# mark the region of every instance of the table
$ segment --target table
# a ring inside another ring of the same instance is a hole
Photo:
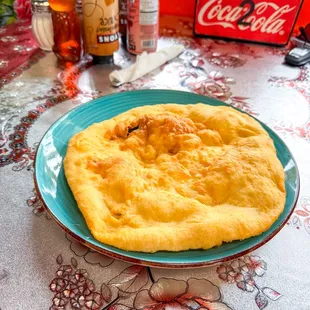
[[[59,67],[54,54],[41,52],[33,41],[29,24],[22,22],[0,29],[0,230],[0,310],[51,309],[106,309],[115,310],[142,309],[198,309],[221,310],[227,309],[242,310],[270,309],[309,310],[310,306],[310,159],[310,67],[293,68],[283,64],[285,50],[266,46],[207,39],[196,39],[191,37],[192,21],[175,17],[162,17],[160,48],[176,42],[186,45],[186,51],[179,57],[137,81],[115,88],[109,86],[108,75],[114,68],[126,66],[135,59],[122,48],[115,56],[115,66],[91,66],[88,58],[73,66]],[[257,117],[276,131],[288,145],[297,161],[301,178],[301,192],[295,211],[286,225],[271,241],[253,252],[233,261],[202,269],[174,270],[150,268],[128,264],[97,253],[81,245],[64,232],[47,214],[34,189],[33,176],[33,161],[39,141],[51,124],[67,111],[94,98],[110,93],[146,88],[187,90],[222,100]]]

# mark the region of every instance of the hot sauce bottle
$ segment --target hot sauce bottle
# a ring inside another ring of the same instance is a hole
[[[126,44],[127,28],[127,0],[119,0],[119,32],[123,43]]]
[[[59,59],[64,61],[75,62],[79,61],[81,57],[81,42],[80,23],[78,15],[76,9],[76,0],[49,0],[49,4],[52,12],[52,18],[54,33],[54,42],[53,51]]]
[[[117,51],[119,47],[119,5],[118,0],[82,0],[83,10],[83,20],[86,49],[89,54],[93,56],[93,63],[98,63],[102,64],[107,63],[113,63],[113,53]]]
[[[145,51],[149,52],[153,52],[157,49],[159,18],[159,0],[127,0],[128,9],[127,24],[127,48],[130,53],[136,54],[140,54]]]

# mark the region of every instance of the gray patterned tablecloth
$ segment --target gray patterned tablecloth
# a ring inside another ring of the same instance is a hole
[[[186,45],[186,51],[178,58],[139,80],[116,89],[109,86],[108,75],[114,68],[127,66],[134,58],[122,49],[115,55],[115,67],[91,66],[87,59],[72,67],[61,68],[51,52],[29,60],[26,66],[19,65],[10,73],[10,80],[2,75],[1,70],[8,64],[0,50],[0,203],[0,310],[93,309],[125,310],[130,308],[141,309],[199,309],[220,310],[225,309],[244,310],[261,309],[310,310],[310,116],[310,66],[295,68],[283,64],[285,50],[270,47],[183,37],[180,29],[190,32],[191,24],[178,19],[169,26],[162,28],[161,47],[177,42]],[[286,226],[268,243],[251,253],[236,260],[207,268],[188,270],[168,270],[135,266],[103,256],[84,247],[68,236],[46,213],[34,190],[33,175],[33,162],[38,142],[51,124],[67,111],[92,99],[109,93],[145,88],[186,90],[222,100],[257,117],[276,131],[288,145],[297,161],[301,178],[301,192],[295,211]],[[14,35],[6,36],[6,27],[0,30],[0,41],[9,43],[12,48],[11,62],[21,53],[27,53],[20,43],[14,44],[21,32],[16,31]]]

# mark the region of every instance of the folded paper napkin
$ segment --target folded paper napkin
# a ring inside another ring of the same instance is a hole
[[[180,54],[184,50],[184,46],[180,45],[174,45],[169,47],[168,47],[156,52],[148,54],[149,53],[143,52],[141,55],[137,56],[136,62],[127,68],[120,70],[116,70],[110,73],[109,77],[110,81],[113,86],[119,86],[124,83],[131,82],[141,77],[159,67],[168,61],[174,58]]]

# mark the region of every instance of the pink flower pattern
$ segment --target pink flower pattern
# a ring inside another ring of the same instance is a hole
[[[300,93],[306,100],[310,105],[310,71],[308,66],[304,66],[300,68],[298,77],[294,79],[273,76],[268,79],[270,84],[277,87],[281,87],[289,89],[294,89]],[[303,125],[299,126],[294,126],[280,122],[276,123],[274,127],[279,133],[290,135],[294,137],[299,137],[309,142],[310,140],[310,117]]]
[[[141,310],[163,310],[167,309],[191,310],[195,309],[208,310],[229,310],[233,309],[223,302],[221,293],[219,287],[206,279],[191,278],[186,281],[169,278],[159,278],[155,283],[150,268],[136,265],[129,266],[107,283],[102,283],[100,292],[96,291],[96,287],[93,281],[89,277],[87,270],[77,268],[77,262],[75,258],[71,258],[71,264],[67,265],[63,264],[63,259],[61,254],[57,256],[56,261],[60,266],[56,272],[55,277],[50,283],[49,288],[54,294],[50,310],[80,309],[83,310],[90,309],[97,310],[101,309],[118,310],[128,310],[132,309]],[[128,298],[133,294],[135,294],[132,300],[132,307],[126,306],[117,302],[121,299]],[[112,301],[112,286],[118,290],[117,296]],[[143,289],[149,281],[153,282],[149,289]]]
[[[45,215],[47,219],[50,219],[50,217],[46,211],[45,207],[43,203],[40,199],[34,188],[33,190],[33,194],[26,202],[29,207],[33,208],[33,213],[38,216]]]
[[[105,255],[99,253],[90,249],[74,239],[74,238],[67,234],[66,233],[66,237],[70,243],[70,249],[75,255],[79,257],[83,257],[86,262],[93,265],[98,265],[102,267],[107,267],[111,265],[114,261],[114,259]]]
[[[238,288],[246,292],[252,292],[255,290],[259,290],[255,297],[255,301],[257,305],[260,310],[265,308],[268,304],[269,300],[275,301],[279,299],[282,295],[280,293],[269,287],[259,288],[255,281],[255,276],[262,277],[267,270],[267,263],[258,256],[254,255],[248,255],[228,263],[221,264],[216,270],[220,279],[228,283],[235,283]]]
[[[84,269],[77,269],[77,262],[73,257],[71,260],[71,265],[63,265],[63,259],[61,255],[59,255],[56,260],[60,266],[56,272],[55,277],[51,282],[49,286],[50,290],[54,293],[54,297],[52,299],[52,305],[49,310],[79,309],[84,310],[88,309],[95,310],[99,310],[103,304],[109,301],[104,299],[105,295],[111,297],[111,294],[103,294],[98,292],[93,281],[89,277],[88,272]],[[103,284],[101,291],[106,291],[107,285]]]
[[[239,57],[239,55],[233,55],[225,53],[213,52],[209,52],[205,53],[200,56],[195,58],[194,60],[195,62],[199,62],[200,66],[205,66],[206,62],[214,66],[225,68],[231,67],[234,68],[243,66],[246,62],[247,61]]]
[[[299,208],[295,209],[294,213],[287,224],[287,225],[295,228],[298,229],[303,226],[305,230],[309,235],[310,233],[310,197],[306,196],[302,196],[304,197],[301,197],[298,203]]]
[[[134,301],[134,308],[140,310],[164,310],[173,309],[184,310],[197,309],[220,310],[226,310],[231,309],[229,306],[221,301],[221,294],[219,288],[208,280],[204,279],[191,278],[186,281],[178,280],[174,279],[160,278],[157,282],[153,283],[149,290],[143,290],[138,293]]]

